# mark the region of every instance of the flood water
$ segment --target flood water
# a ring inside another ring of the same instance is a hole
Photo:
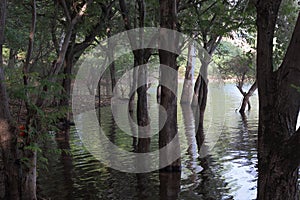
[[[48,199],[111,199],[117,200],[122,199],[126,200],[135,199],[192,199],[233,199],[242,200],[255,199],[256,195],[257,166],[257,157],[256,153],[258,114],[257,92],[251,99],[252,108],[251,112],[247,112],[244,118],[235,110],[239,108],[241,101],[241,96],[233,84],[220,85],[216,84],[209,84],[209,97],[207,111],[205,116],[206,152],[201,155],[197,153],[197,145],[194,138],[195,124],[191,110],[178,106],[178,131],[180,135],[182,171],[181,173],[161,173],[157,171],[141,174],[137,174],[121,172],[108,167],[93,157],[85,147],[80,139],[81,134],[75,127],[71,127],[69,142],[53,138],[52,142],[45,144],[45,149],[69,149],[70,153],[43,153],[48,159],[47,171],[40,165],[39,164],[38,185],[38,191],[41,197]],[[113,119],[110,106],[100,108],[100,124],[108,138],[117,145],[125,150],[133,152],[133,138],[120,130]],[[150,106],[151,112],[151,119],[155,125],[157,121],[157,105],[155,108],[155,88],[151,88],[149,97],[154,106]],[[151,140],[151,151],[158,147],[158,137],[156,133]]]

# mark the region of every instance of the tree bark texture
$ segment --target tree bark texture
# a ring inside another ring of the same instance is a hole
[[[4,41],[4,33],[6,18],[6,8],[7,4],[6,0],[1,0],[0,3],[0,199],[20,199],[19,186],[19,176],[18,172],[19,168],[19,164],[17,158],[17,147],[16,140],[15,129],[12,125],[12,119],[9,108],[8,99],[8,95],[6,89],[4,72],[3,65],[3,52],[2,52]]]
[[[166,145],[176,136],[178,132],[177,123],[177,101],[178,69],[176,61],[177,55],[173,53],[160,49],[159,50],[159,56],[161,65],[167,66],[176,71],[176,75],[171,75],[161,68],[160,75],[160,82],[169,81],[169,85],[173,87],[173,91],[177,91],[174,94],[171,89],[167,87],[163,84],[161,84],[161,91],[160,104],[166,111],[167,115],[167,119],[165,124],[160,124],[159,141],[159,147],[160,149]],[[159,0],[160,8],[160,24],[162,28],[166,28],[176,30],[177,11],[176,2],[175,0]],[[175,35],[166,34],[166,31],[162,30],[160,32],[160,45],[169,47],[175,50],[178,44],[176,40]],[[174,161],[168,166],[161,170],[173,171],[177,171],[181,170],[181,162],[179,157],[178,159]],[[168,159],[168,155],[160,155],[160,159]],[[159,112],[159,117],[162,118],[162,108]],[[180,151],[179,141],[177,141],[178,145],[178,151]],[[172,152],[167,152],[168,154]]]
[[[254,82],[250,88],[247,93],[242,92],[244,93],[242,93],[243,97],[243,99],[241,107],[239,111],[240,113],[244,113],[247,105],[248,105],[248,110],[250,110],[251,109],[250,100],[249,101],[250,98],[253,94],[257,88],[257,84],[255,81],[255,84]]]
[[[300,161],[300,129],[296,130],[296,126],[300,105],[300,94],[293,86],[300,86],[300,58],[298,54],[300,50],[300,15],[299,15],[293,35],[285,56],[279,69],[274,72],[273,59],[273,41],[277,18],[281,0],[261,0],[257,2],[257,24],[258,28],[257,61],[257,82],[259,97],[259,117],[258,140],[258,187],[257,200],[263,200],[268,199],[277,200],[281,199],[294,200],[299,199],[299,192],[297,180]]]

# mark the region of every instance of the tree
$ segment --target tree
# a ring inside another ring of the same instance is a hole
[[[1,0],[0,3],[0,152],[0,160],[3,165],[0,169],[0,199],[19,199],[18,169],[19,167],[16,161],[17,155],[16,140],[15,129],[9,108],[7,91],[5,83],[3,64],[3,51],[4,37],[4,31],[6,20],[6,8],[7,4],[6,0]]]
[[[281,4],[281,0],[259,0],[256,5],[257,11],[257,26],[258,30],[257,45],[257,79],[259,98],[259,117],[258,140],[258,193],[257,197],[259,200],[268,199],[299,199],[298,180],[298,173],[300,161],[300,129],[296,130],[296,125],[300,107],[300,94],[295,87],[300,87],[300,58],[298,55],[300,48],[300,15],[299,13],[290,43],[286,51],[286,53],[280,66],[277,70],[273,63],[274,59],[274,34],[276,27],[276,22]]]
[[[211,58],[224,36],[230,36],[234,31],[238,32],[251,24],[252,16],[248,14],[253,12],[252,6],[248,6],[248,1],[241,0],[237,1],[221,1],[218,0],[213,2],[207,1],[190,1],[188,2],[182,1],[179,8],[181,15],[185,15],[186,17],[179,18],[179,22],[181,30],[190,34],[201,44],[202,48],[198,50],[198,57],[202,58],[201,63],[200,71],[195,83],[192,104],[192,106],[199,106],[199,128],[197,129],[196,138],[203,138],[204,116],[207,101],[208,89],[208,67],[211,61]],[[189,14],[193,12],[193,15]],[[207,51],[203,52],[203,50]]]
[[[239,91],[243,96],[242,103],[240,107],[239,112],[243,114],[245,111],[247,104],[250,111],[251,107],[249,99],[253,94],[256,90],[257,86],[255,79],[255,72],[253,58],[253,54],[251,51],[247,52],[243,52],[232,44],[228,42],[223,42],[219,47],[217,55],[217,59],[215,59],[218,63],[218,68],[224,79],[232,78],[235,79],[236,86]],[[252,82],[254,81],[248,91],[244,91],[245,82]]]
[[[195,59],[196,55],[195,54],[195,48],[193,44],[189,44],[188,51],[187,61],[186,68],[185,77],[183,85],[182,93],[180,103],[183,104],[190,104],[191,102],[192,97],[193,93],[193,81],[194,77]]]
[[[161,86],[161,91],[160,104],[162,107],[159,111],[159,118],[163,118],[163,107],[166,111],[167,115],[167,119],[164,125],[160,124],[159,141],[159,148],[161,149],[171,141],[176,136],[178,132],[177,123],[177,88],[178,80],[177,78],[178,68],[176,60],[177,56],[176,54],[159,48],[159,54],[160,64],[169,67],[175,71],[176,71],[176,75],[174,74],[173,76],[165,70],[160,70],[160,82],[170,81],[170,85],[174,86],[173,92],[170,88],[164,86],[164,84],[160,84]],[[160,27],[169,29],[176,30],[177,14],[177,7],[176,0],[159,0],[160,8]],[[178,49],[178,42],[174,33],[168,34],[168,32],[164,30],[161,30],[159,35],[160,39],[160,45],[167,47],[171,47],[171,49]],[[179,157],[178,159],[174,161],[168,166],[161,170],[173,171],[177,171],[181,170],[181,162]],[[160,156],[160,162],[163,159],[168,159],[168,156],[161,153]],[[176,150],[180,152],[179,149],[179,141],[178,146]],[[169,149],[166,154],[171,153]],[[176,94],[172,93],[176,90]],[[179,152],[171,152],[176,154]],[[160,120],[160,122],[164,120]]]
[[[41,26],[44,17],[48,16],[52,9],[58,9],[58,4],[54,2],[55,6],[51,7],[47,7],[49,2],[38,2],[32,0],[30,4],[14,5],[10,4],[12,10],[23,11],[27,9],[31,11],[30,15],[23,14],[31,26],[29,37],[28,47],[26,48],[24,44],[13,41],[9,35],[7,44],[17,51],[26,52],[23,66],[23,83],[20,97],[24,92],[24,97],[20,98],[25,101],[26,109],[26,119],[22,122],[26,128],[26,134],[17,140],[17,131],[14,124],[15,120],[11,115],[11,111],[8,105],[8,100],[7,87],[4,83],[5,79],[3,69],[2,52],[4,33],[4,26],[9,30],[13,28],[5,26],[5,19],[6,1],[1,1],[1,73],[1,107],[0,117],[3,121],[1,133],[1,149],[6,150],[1,153],[1,160],[3,164],[1,167],[1,196],[3,193],[3,198],[16,199],[36,199],[36,168],[38,144],[43,137],[47,137],[48,130],[54,130],[49,128],[53,123],[57,123],[57,119],[61,117],[62,110],[51,113],[45,110],[49,109],[53,111],[49,106],[48,99],[55,97],[53,90],[58,88],[56,82],[59,80],[58,75],[63,72],[64,65],[72,67],[74,63],[88,46],[93,42],[98,32],[102,22],[98,22],[96,27],[86,34],[82,42],[75,43],[76,34],[80,34],[76,25],[81,24],[87,9],[87,7],[92,1],[83,2],[75,5],[78,7],[71,14],[65,1],[59,1],[65,18],[60,22],[65,25],[63,30],[65,34],[61,39],[61,46],[59,47],[57,43],[56,36],[52,34],[52,38],[53,44],[49,46],[48,40],[45,44],[42,36],[49,36],[48,31],[41,31],[37,34],[34,29],[37,25]],[[52,65],[46,62],[53,61],[53,51],[57,52],[57,58]],[[64,81],[64,85],[70,89],[70,76],[68,76],[69,81]],[[41,8],[37,3],[46,3],[45,8]],[[21,32],[28,32],[27,28],[17,30]],[[40,44],[38,48],[34,48],[34,43]],[[71,74],[71,68],[69,68],[66,74]],[[42,65],[45,68],[37,67],[37,63]],[[37,40],[33,40],[36,35],[39,36]],[[59,20],[56,15],[53,20]],[[52,27],[55,33],[57,29]],[[38,76],[32,76],[37,72]],[[47,56],[48,60],[42,58]],[[46,134],[42,135],[45,129]],[[52,67],[50,69],[44,66]],[[60,86],[58,90],[62,90]],[[42,9],[37,10],[37,7]],[[109,5],[107,9],[111,8]],[[46,51],[46,53],[40,53]],[[17,149],[21,144],[21,147]]]

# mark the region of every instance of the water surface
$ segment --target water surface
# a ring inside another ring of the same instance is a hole
[[[251,99],[252,110],[243,117],[236,111],[241,103],[241,96],[233,84],[220,85],[216,84],[209,84],[209,101],[205,118],[205,132],[207,140],[204,145],[206,152],[198,154],[196,141],[194,137],[195,127],[192,110],[178,106],[178,130],[180,137],[182,160],[182,173],[160,173],[156,171],[144,174],[132,174],[117,171],[106,166],[93,157],[84,146],[75,127],[71,127],[69,142],[62,139],[55,140],[46,144],[47,149],[61,148],[70,150],[70,153],[52,154],[44,153],[48,160],[48,171],[40,168],[38,178],[38,189],[40,196],[51,199],[141,199],[208,199],[235,199],[240,200],[255,199],[256,195],[257,166],[257,157],[256,153],[258,114],[257,92]],[[120,130],[115,123],[109,107],[102,107],[100,111],[100,123],[108,138],[118,146],[128,151],[134,151],[133,138]],[[153,114],[150,120],[157,121],[154,88],[149,90],[151,107]],[[151,150],[158,149],[158,135],[154,135],[151,140]]]

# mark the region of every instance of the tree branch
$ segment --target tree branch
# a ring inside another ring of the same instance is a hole
[[[62,5],[63,9],[64,12],[68,22],[70,23],[71,21],[71,17],[68,9],[66,4],[65,0],[61,0],[63,1],[60,1]]]
[[[86,11],[87,7],[92,1],[93,0],[90,0],[85,3],[77,14],[71,21],[71,23],[69,23],[66,36],[65,36],[61,50],[60,50],[58,58],[51,72],[51,75],[57,75],[61,69],[63,64],[68,47],[74,27]],[[65,2],[64,0],[63,2]]]

